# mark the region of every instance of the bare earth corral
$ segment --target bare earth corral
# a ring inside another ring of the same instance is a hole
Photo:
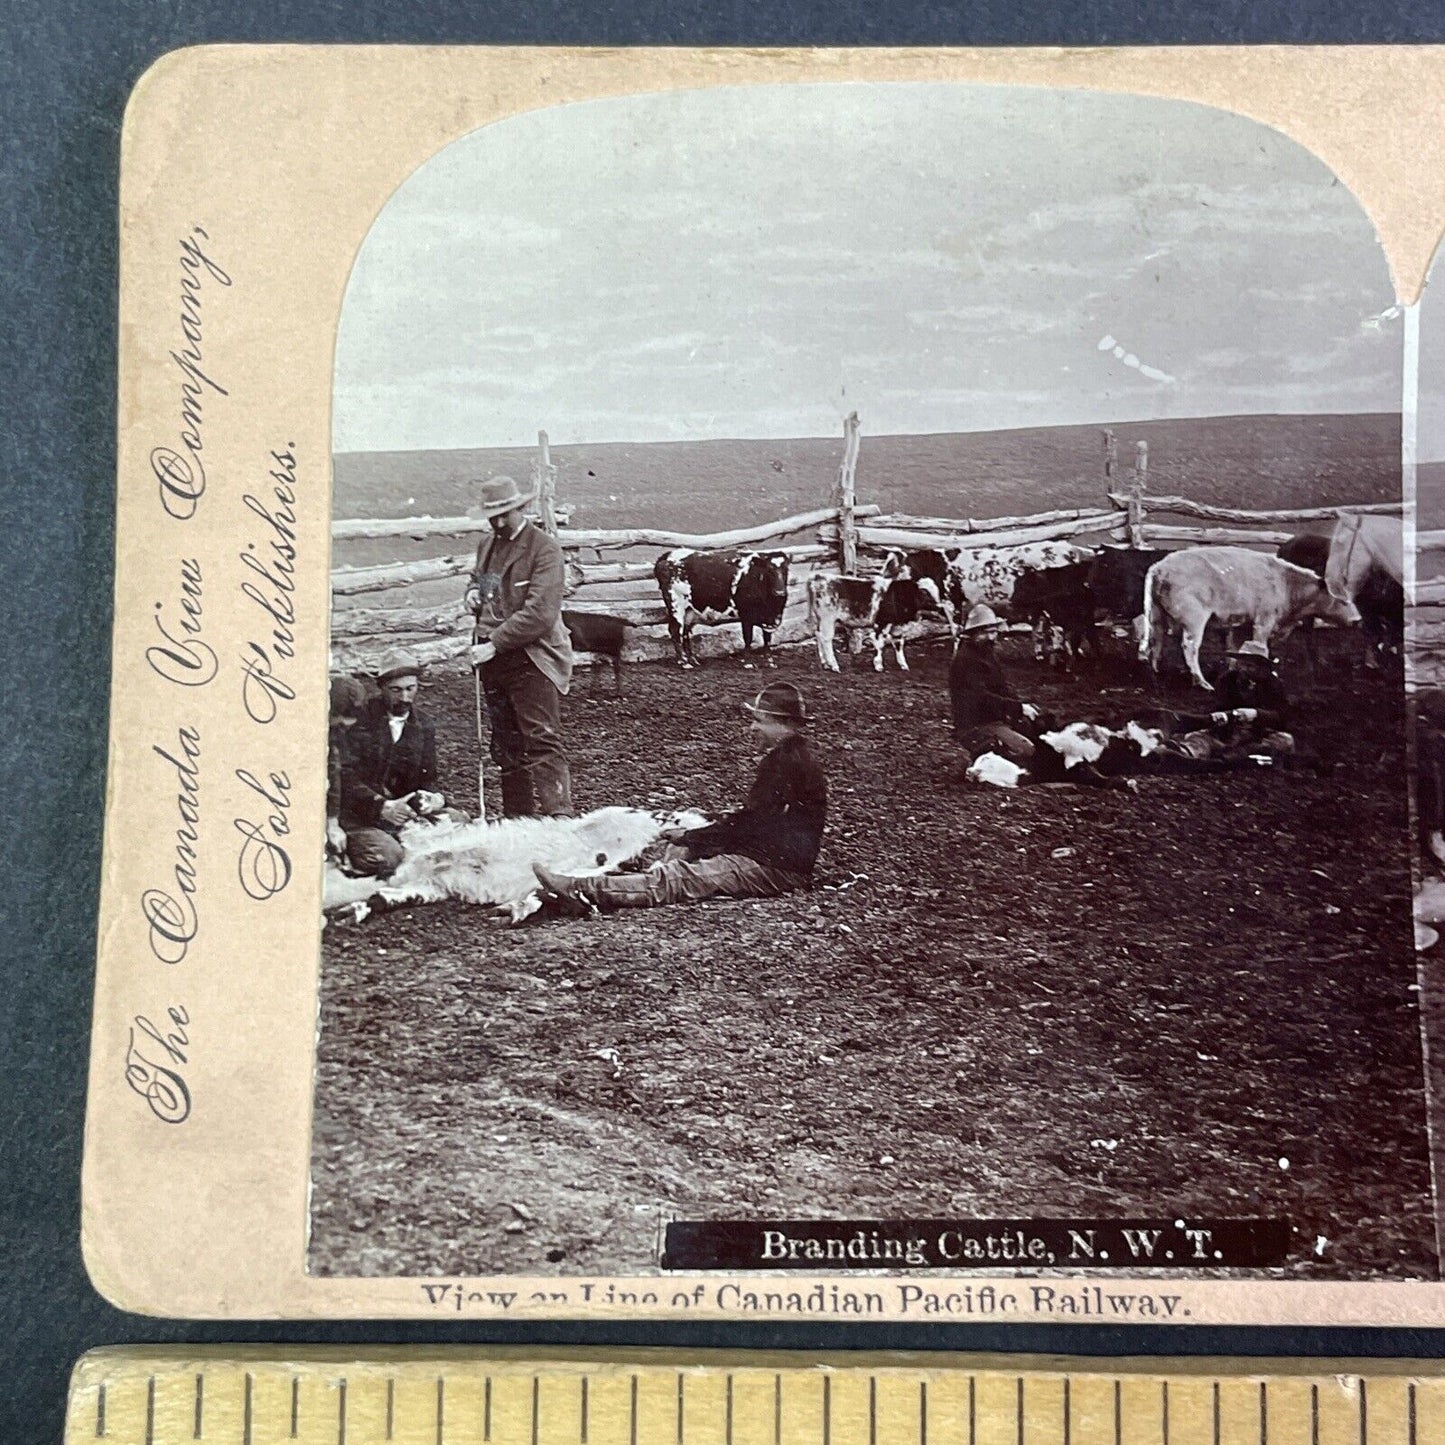
[[[1436,1276],[1415,959],[1411,947],[1404,752],[1399,689],[1362,673],[1347,636],[1332,636],[1317,690],[1286,674],[1308,712],[1300,735],[1331,769],[1142,781],[1137,794],[1048,787],[1009,793],[963,786],[946,726],[946,644],[912,647],[913,672],[823,674],[808,649],[784,655],[778,674],[806,689],[831,787],[830,819],[815,891],[775,900],[636,911],[589,922],[544,917],[510,930],[457,903],[404,910],[324,935],[310,1268],[324,1274],[640,1273],[655,1268],[657,1223],[670,1217],[1288,1216],[1297,1232],[1292,1277]],[[615,802],[720,811],[737,803],[753,769],[738,709],[764,676],[728,658],[687,674],[663,664],[626,669],[624,698],[612,701],[610,676],[581,679],[565,709],[579,809]],[[1146,695],[1045,673],[1013,642],[1005,650],[1021,688],[1062,715],[1118,722]],[[420,700],[441,722],[443,774],[464,806],[476,772],[471,681],[439,675]]]

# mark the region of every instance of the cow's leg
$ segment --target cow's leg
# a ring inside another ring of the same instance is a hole
[[[1032,629],[1032,635],[1033,655],[1036,662],[1044,662],[1047,651],[1047,634],[1048,628],[1047,613],[1040,612],[1035,618]]]
[[[690,612],[683,620],[681,631],[681,666],[689,669],[696,666],[696,660],[692,647],[692,633],[696,619]]]
[[[903,628],[894,628],[892,632],[892,638],[895,655],[900,671],[910,671],[905,654],[905,640]]]
[[[679,666],[686,666],[681,623],[674,609],[669,604],[666,608],[666,619],[670,638],[673,644],[675,661]]]
[[[750,669],[754,666],[751,655],[754,629],[754,620],[750,617],[746,619],[739,618],[743,642],[743,664],[744,668]]]
[[[883,658],[887,635],[885,629],[875,626],[872,630],[874,653],[874,670],[880,673],[883,669]]]
[[[824,613],[818,618],[816,640],[820,664],[826,669],[836,672],[841,671],[834,652],[835,619],[829,613]]]
[[[777,668],[777,662],[771,651],[773,633],[773,629],[764,626],[760,627],[763,643],[763,661],[765,666],[769,668]]]
[[[622,669],[620,651],[613,654],[611,659],[614,676],[614,693],[616,697],[622,697],[622,689],[621,685]]]

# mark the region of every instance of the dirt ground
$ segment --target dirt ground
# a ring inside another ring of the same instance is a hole
[[[1436,1277],[1416,967],[1411,944],[1401,693],[1351,663],[1353,638],[1333,636],[1314,688],[1295,659],[1285,675],[1305,714],[1300,734],[1324,769],[1142,781],[1137,794],[1045,787],[1011,793],[963,785],[945,721],[947,645],[912,646],[913,671],[822,673],[809,649],[784,654],[777,676],[799,683],[817,714],[816,744],[831,783],[829,823],[814,892],[774,900],[717,903],[501,928],[460,903],[406,909],[324,935],[310,1268],[322,1274],[643,1273],[655,1265],[658,1222],[668,1217],[1288,1216],[1297,1234],[1293,1277]],[[687,674],[665,665],[629,667],[619,701],[607,674],[581,679],[565,710],[579,808],[616,803],[722,811],[739,801],[753,769],[738,708],[763,678],[729,658]],[[1119,722],[1148,698],[1112,677],[1051,675],[1010,641],[1004,652],[1021,690],[1065,717]],[[465,807],[476,760],[469,677],[431,681],[420,702],[439,719],[443,774]]]

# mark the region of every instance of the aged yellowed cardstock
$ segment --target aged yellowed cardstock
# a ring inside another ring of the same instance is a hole
[[[1436,471],[1445,451],[1427,269],[1445,223],[1445,59],[1437,49],[986,51],[652,51],[233,46],[177,51],[143,77],[127,110],[122,159],[119,467],[111,761],[85,1168],[84,1250],[97,1287],[125,1308],[193,1317],[617,1317],[1430,1324],[1445,1319],[1435,1172],[1437,804],[1407,799],[1410,748],[1433,779],[1434,733],[1407,730],[1406,683],[1427,690]],[[1250,578],[1247,615],[1226,617],[1218,568]],[[1274,558],[1303,536],[1319,571]],[[755,606],[765,657],[738,651]],[[1210,606],[1238,635],[1197,637]],[[1103,600],[1116,570],[1134,603]],[[1418,656],[1400,656],[1403,603]]]

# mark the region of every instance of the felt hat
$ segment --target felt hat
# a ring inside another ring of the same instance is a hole
[[[383,684],[402,676],[410,675],[420,680],[421,670],[420,664],[412,654],[401,650],[394,650],[384,655],[379,664],[375,675],[378,683]]]
[[[352,676],[337,674],[330,677],[330,690],[329,713],[332,719],[355,716],[363,704],[365,697],[365,690],[360,682]]]
[[[986,628],[1000,627],[1004,624],[993,609],[984,603],[978,603],[972,607],[967,616],[963,629],[965,633]]]
[[[766,685],[758,694],[754,702],[743,704],[743,710],[755,718],[766,718],[801,726],[811,720],[811,715],[807,712],[803,696],[797,687],[787,682],[774,682]]]
[[[1273,665],[1267,648],[1264,643],[1254,639],[1250,639],[1244,642],[1236,651],[1230,652],[1229,656],[1241,658],[1251,658],[1269,665]]]
[[[523,493],[514,477],[500,475],[480,482],[480,495],[473,509],[483,517],[489,519],[503,514],[532,501],[536,494],[534,490]]]

